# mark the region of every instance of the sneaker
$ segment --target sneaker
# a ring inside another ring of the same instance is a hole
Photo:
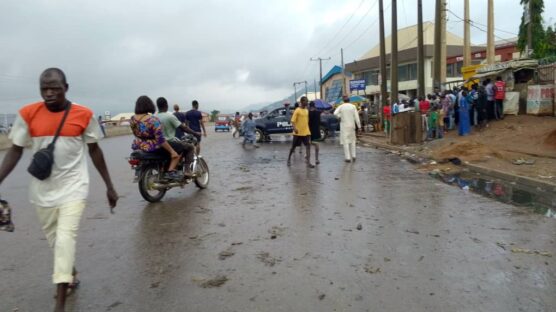
[[[169,180],[175,180],[173,181],[180,180],[184,177],[177,171],[173,170],[174,171],[170,171],[165,174],[165,178]]]

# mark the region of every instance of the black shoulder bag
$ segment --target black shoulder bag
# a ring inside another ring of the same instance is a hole
[[[63,126],[71,108],[71,102],[68,102],[65,111],[64,115],[60,124],[56,132],[53,140],[48,146],[37,151],[33,156],[31,163],[27,169],[30,174],[36,178],[40,180],[45,180],[51,175],[52,167],[54,163],[54,146]]]

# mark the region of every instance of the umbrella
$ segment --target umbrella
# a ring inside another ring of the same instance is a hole
[[[355,103],[368,102],[368,99],[364,97],[357,95],[353,95],[349,97],[351,103]],[[333,104],[338,105],[343,103],[343,99],[342,98],[338,98],[337,100],[333,102]]]
[[[327,110],[332,108],[332,105],[331,105],[320,99],[316,99],[315,101],[314,99],[315,107],[316,108],[320,110]]]

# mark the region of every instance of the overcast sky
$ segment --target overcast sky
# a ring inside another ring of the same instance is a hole
[[[188,109],[193,98],[199,100],[202,110],[233,111],[251,104],[275,101],[292,94],[292,82],[318,79],[318,62],[309,62],[310,57],[332,57],[331,61],[323,62],[323,72],[340,63],[340,48],[344,48],[345,62],[352,62],[378,43],[378,0],[202,0],[154,0],[0,0],[0,113],[14,113],[22,105],[39,99],[38,76],[46,67],[60,67],[66,72],[70,88],[68,98],[91,107],[98,114],[108,110],[114,113],[133,110],[136,97],[145,94],[154,99],[164,95],[171,104],[177,103]],[[495,0],[495,18],[496,36],[509,39],[517,34],[522,12],[519,0]],[[416,0],[398,0],[398,28],[416,24]],[[471,0],[471,20],[486,25],[486,0]],[[464,32],[462,22],[448,12],[447,30],[460,35]],[[556,1],[545,1],[545,21],[555,24]],[[463,18],[463,0],[448,0],[448,9]],[[424,20],[434,20],[434,0],[424,0]],[[472,27],[472,43],[479,44],[486,42],[486,33]],[[385,0],[387,36],[390,32],[390,0]]]

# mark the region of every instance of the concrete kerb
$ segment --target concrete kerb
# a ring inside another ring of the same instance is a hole
[[[511,183],[513,182],[518,184],[527,186],[533,189],[537,189],[548,192],[556,192],[556,184],[527,177],[511,174],[497,170],[483,167],[475,164],[462,163],[461,167],[468,170],[469,172],[494,177]],[[405,148],[401,147],[374,141],[368,137],[362,137],[360,139],[362,143],[376,148],[398,153],[402,157],[413,163],[420,164],[424,164],[433,160],[427,156],[417,152],[408,152]]]

